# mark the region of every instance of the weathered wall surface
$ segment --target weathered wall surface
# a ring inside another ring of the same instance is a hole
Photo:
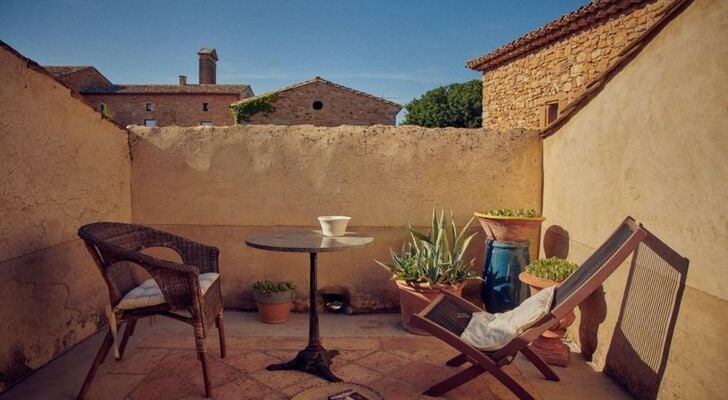
[[[518,128],[525,129],[537,129],[544,126],[545,101],[559,101],[561,109],[585,91],[586,85],[611,65],[625,46],[651,26],[659,16],[659,13],[673,0],[658,0],[627,13],[610,19],[603,23],[567,37],[531,53],[488,71],[483,76],[483,127],[499,130]]]
[[[234,120],[229,105],[234,102],[240,100],[240,96],[223,94],[130,94],[88,94],[83,96],[98,109],[99,105],[103,103],[107,105],[113,119],[123,126],[132,125],[143,125],[146,119],[155,119],[158,126],[200,126],[202,121],[210,121],[215,125],[220,125],[224,126],[234,124]],[[153,103],[153,112],[146,111],[146,103]],[[208,103],[208,111],[203,111],[203,103]]]
[[[315,82],[278,93],[272,103],[276,110],[266,115],[260,113],[253,115],[250,119],[250,124],[266,124],[285,125],[308,124],[319,126],[359,125],[365,126],[378,124],[387,125],[394,125],[396,115],[401,108],[394,105],[388,104],[365,95],[359,94],[321,82]],[[313,104],[317,100],[324,106],[320,109],[314,109]]]
[[[130,170],[126,131],[107,121],[81,101],[72,97],[69,90],[48,76],[28,66],[28,61],[2,45],[0,49],[0,169],[2,174],[0,205],[0,305],[0,392],[32,370],[41,366],[70,347],[97,331],[103,307],[108,301],[104,284],[96,268],[76,234],[79,225],[99,220],[129,221],[131,217]]]
[[[515,131],[501,133],[479,130],[373,126],[367,127],[344,126],[333,128],[306,126],[241,125],[224,128],[130,128],[137,135],[133,140],[133,220],[179,233],[221,247],[221,265],[226,306],[236,308],[252,308],[250,284],[259,279],[293,279],[304,301],[307,295],[308,280],[307,255],[269,252],[245,247],[244,240],[252,231],[296,227],[316,227],[318,215],[351,215],[352,230],[373,234],[375,243],[367,247],[340,253],[327,253],[320,256],[319,287],[344,286],[351,291],[355,307],[362,311],[393,308],[398,305],[396,290],[386,271],[375,265],[374,259],[389,260],[389,247],[399,249],[408,236],[405,229],[409,221],[416,226],[427,226],[433,208],[453,209],[460,226],[476,211],[497,207],[539,207],[541,190],[540,141],[532,132]],[[473,255],[481,259],[483,235],[473,245]]]
[[[728,174],[728,137],[725,122],[728,105],[725,95],[728,91],[728,49],[723,41],[728,28],[728,3],[718,0],[697,0],[674,20],[629,64],[607,84],[601,93],[544,142],[544,190],[543,209],[548,225],[559,225],[569,233],[569,258],[581,262],[626,215],[632,215],[682,255],[690,259],[687,287],[680,310],[668,362],[659,392],[659,398],[708,399],[725,397],[728,389],[723,362],[728,356],[725,334],[728,329],[728,278],[724,268],[728,253],[728,213],[725,206],[728,190],[725,179]],[[628,268],[623,268],[605,284],[607,310],[604,321],[598,328],[593,356],[598,365],[604,365],[621,302]]]

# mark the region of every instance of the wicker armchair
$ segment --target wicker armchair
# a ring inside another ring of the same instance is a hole
[[[207,366],[205,338],[214,322],[218,326],[221,356],[226,357],[223,321],[223,307],[218,266],[219,249],[144,226],[119,223],[99,222],[80,227],[78,234],[84,240],[88,250],[99,268],[109,290],[111,306],[107,312],[109,316],[109,330],[101,346],[78,395],[78,399],[84,399],[99,366],[113,346],[117,360],[122,357],[129,337],[133,334],[137,320],[147,316],[164,315],[193,325],[198,357],[202,366],[206,396],[211,396],[212,389]],[[140,252],[149,247],[165,247],[176,251],[182,259],[182,264],[156,258]],[[140,285],[128,263],[137,264],[153,277]],[[117,332],[126,323],[121,341],[117,341]]]

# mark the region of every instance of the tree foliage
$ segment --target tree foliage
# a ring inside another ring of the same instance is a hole
[[[478,80],[472,80],[464,83],[455,83],[430,90],[418,99],[414,99],[405,106],[407,114],[402,124],[418,125],[425,127],[444,127],[477,128],[482,126],[482,83]]]

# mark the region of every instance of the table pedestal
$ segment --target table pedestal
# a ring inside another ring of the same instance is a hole
[[[342,380],[335,376],[330,369],[331,359],[340,353],[335,350],[326,350],[320,343],[317,300],[317,253],[311,251],[310,256],[310,279],[309,322],[309,341],[308,345],[304,350],[300,351],[294,359],[288,362],[270,365],[265,368],[270,371],[279,370],[296,370],[313,374],[331,382],[338,382]]]

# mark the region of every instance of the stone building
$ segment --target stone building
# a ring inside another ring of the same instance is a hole
[[[605,71],[625,51],[628,44],[652,27],[672,0],[594,0],[578,9],[491,52],[467,62],[468,67],[483,73],[483,126],[492,129],[508,129],[513,128],[540,129],[554,121],[568,104],[588,90],[587,84]]]
[[[395,125],[395,119],[402,106],[394,102],[331,82],[316,76],[315,78],[292,85],[258,96],[244,99],[230,106],[234,108],[240,107],[255,101],[268,103],[271,107],[271,111],[252,113],[246,120],[238,121],[253,124],[266,124],[285,125],[308,124],[319,126],[358,125]]]
[[[87,101],[122,125],[170,126],[230,125],[234,123],[228,104],[254,95],[249,85],[241,84],[216,84],[216,63],[218,59],[215,49],[204,48],[199,51],[199,85],[188,84],[185,76],[179,76],[179,84],[113,84],[92,66],[45,66],[46,70],[67,86],[81,94]]]

